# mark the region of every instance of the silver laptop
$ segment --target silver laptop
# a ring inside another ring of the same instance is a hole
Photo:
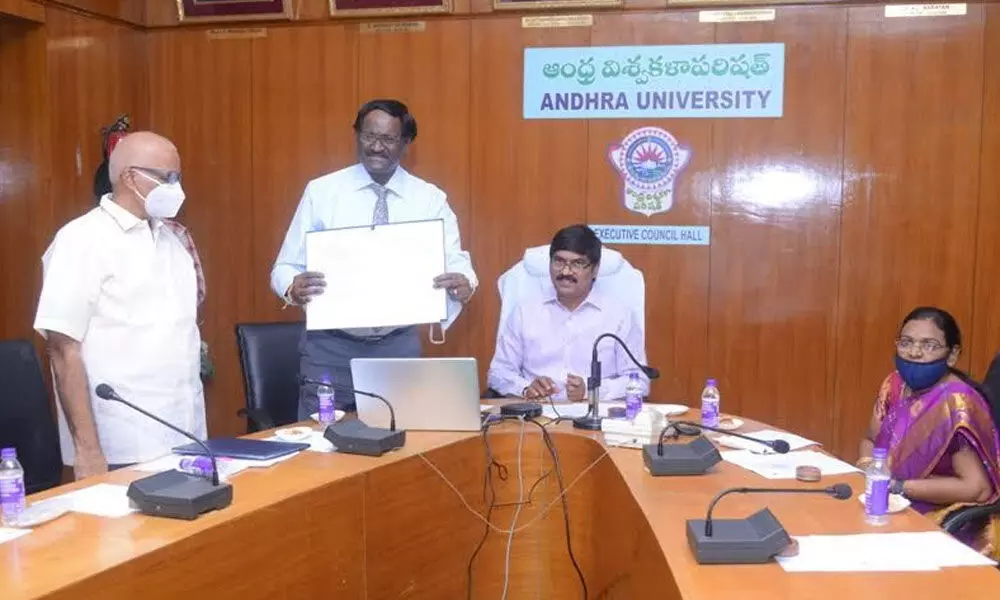
[[[422,358],[376,359],[357,358],[350,361],[353,383],[356,389],[383,395],[395,409],[397,429],[441,431],[475,431],[481,428],[480,395],[477,363],[474,358]],[[388,427],[390,419],[388,410],[381,401],[355,393],[358,417],[371,427]]]

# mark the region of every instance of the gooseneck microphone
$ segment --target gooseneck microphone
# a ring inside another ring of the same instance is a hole
[[[853,491],[849,484],[840,483],[824,488],[762,488],[740,487],[726,489],[716,495],[710,503],[707,510],[704,529],[705,537],[713,537],[713,528],[712,513],[717,503],[724,497],[730,494],[765,493],[788,493],[811,494],[825,494],[839,500],[849,499],[852,495]]]
[[[130,402],[122,398],[110,385],[102,383],[98,385],[95,389],[97,396],[105,400],[114,401],[121,403],[155,421],[192,440],[202,448],[210,459],[212,464],[212,483],[215,487],[219,485],[219,479],[217,462],[214,454],[204,442],[189,432],[183,430],[161,418]]]
[[[755,442],[769,447],[777,453],[782,454],[789,452],[790,446],[787,441],[779,439],[777,440],[765,440],[730,431],[723,430],[718,428],[704,425],[695,422],[687,421],[670,421],[661,431],[657,446],[657,454],[663,457],[664,440],[667,432],[673,429],[676,435],[680,433],[677,425],[693,427],[698,429],[711,431],[725,434]]]
[[[611,338],[621,346],[629,358],[650,380],[658,378],[660,374],[658,369],[640,363],[622,339],[613,333],[603,333],[596,338],[592,347],[591,373],[587,380],[587,387],[590,395],[588,413],[584,416],[574,420],[574,427],[589,430],[600,430],[602,418],[600,414],[599,399],[599,390],[602,378],[602,368],[598,356],[598,343],[606,338]]]
[[[359,419],[342,419],[327,426],[324,432],[324,438],[331,442],[338,452],[376,457],[404,446],[406,434],[405,430],[396,430],[395,413],[391,403],[385,398],[375,393],[359,390],[352,386],[331,382],[316,380],[300,375],[299,380],[301,385],[328,386],[336,390],[346,391],[379,400],[387,407],[390,415],[389,429],[371,427]]]
[[[394,410],[392,406],[385,397],[374,393],[361,390],[348,386],[334,382],[321,381],[305,377],[300,375],[299,378],[300,385],[328,386],[341,391],[350,392],[379,400],[388,408],[390,415],[389,431],[396,431],[396,420]]]
[[[174,470],[165,471],[130,482],[126,495],[143,514],[172,518],[191,520],[208,511],[224,508],[232,503],[233,487],[227,483],[220,483],[216,456],[202,440],[123,398],[110,385],[102,383],[95,387],[96,396],[104,400],[118,402],[192,440],[202,448],[212,463],[212,481],[201,476]]]
[[[715,496],[709,505],[705,520],[687,520],[686,533],[689,545],[699,564],[751,564],[767,562],[787,548],[793,541],[771,510],[765,508],[745,518],[712,520],[712,512],[720,499],[730,494],[765,493],[823,494],[841,500],[851,498],[853,491],[849,485],[841,483],[824,488],[762,488],[742,487],[726,489]]]

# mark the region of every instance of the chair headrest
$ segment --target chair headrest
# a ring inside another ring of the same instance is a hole
[[[525,269],[529,275],[536,277],[547,277],[549,273],[549,245],[528,248],[524,253],[523,262]],[[602,246],[601,253],[601,259],[598,273],[598,277],[605,277],[614,275],[622,270],[624,259],[618,251]]]

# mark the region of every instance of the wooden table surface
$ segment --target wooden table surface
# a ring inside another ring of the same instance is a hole
[[[306,452],[268,469],[250,469],[233,477],[233,505],[190,522],[135,515],[114,519],[70,513],[0,547],[0,600],[36,598],[231,598],[304,599],[308,598],[413,599],[500,598],[503,593],[507,531],[516,512],[518,517],[507,576],[508,598],[582,598],[582,591],[568,553],[559,487],[537,427],[506,423],[490,428],[489,443],[494,459],[505,467],[506,481],[494,476],[498,507],[490,515],[497,530],[488,533],[469,573],[470,558],[486,531],[486,511],[484,442],[480,433],[408,432],[405,448],[378,458]],[[776,565],[698,566],[686,542],[685,520],[703,517],[709,500],[720,490],[733,486],[805,486],[795,481],[772,482],[724,461],[704,476],[654,478],[645,471],[639,450],[604,447],[602,436],[561,423],[550,428],[566,484],[572,548],[584,574],[590,598],[776,599],[843,598],[996,598],[1000,591],[1000,572],[989,567],[956,568],[920,573],[789,574]],[[859,500],[838,501],[822,495],[735,495],[720,502],[717,517],[745,516],[767,505],[792,535],[931,530],[934,524],[912,510],[892,516],[886,528],[865,526]],[[102,482],[123,484],[149,474],[124,469],[35,495],[32,501]],[[848,482],[858,494],[864,488],[863,476],[856,474],[825,478],[813,487]],[[519,496],[546,472],[528,502],[516,511]]]

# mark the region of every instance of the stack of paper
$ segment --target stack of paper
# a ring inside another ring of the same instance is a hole
[[[809,450],[779,454],[762,454],[746,450],[720,452],[722,459],[754,472],[768,479],[796,479],[796,468],[800,466],[813,466],[819,468],[823,476],[859,472],[856,467],[820,452]]]
[[[786,571],[793,572],[907,571],[933,571],[945,567],[994,565],[994,562],[941,531],[845,535],[820,535],[796,537],[798,544],[798,555],[791,557],[777,557],[776,559]]]

